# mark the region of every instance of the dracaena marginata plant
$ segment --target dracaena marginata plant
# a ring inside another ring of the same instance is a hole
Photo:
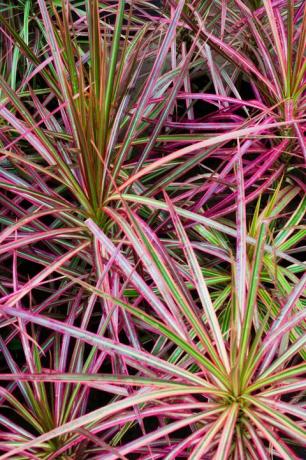
[[[216,243],[215,257],[211,267],[202,255],[205,245],[191,239],[184,228],[185,214],[165,195],[164,208],[173,225],[172,240],[164,241],[128,206],[121,210],[106,209],[125,235],[117,246],[91,218],[85,223],[94,236],[97,261],[103,255],[113,263],[117,276],[111,280],[111,290],[101,289],[101,280],[96,284],[90,284],[80,276],[68,275],[78,295],[70,301],[67,317],[56,319],[42,313],[50,304],[33,311],[17,306],[3,306],[2,311],[11,334],[21,334],[27,357],[23,370],[19,368],[5,344],[1,344],[12,373],[0,375],[2,380],[11,382],[1,393],[3,402],[19,414],[19,424],[5,415],[0,423],[15,434],[9,439],[2,431],[3,458],[74,458],[111,459],[136,457],[169,459],[184,458],[200,459],[257,458],[298,458],[296,446],[305,443],[303,396],[305,365],[302,359],[306,337],[296,332],[302,330],[305,317],[302,300],[306,277],[297,278],[288,293],[280,298],[275,291],[278,281],[271,282],[263,268],[269,253],[267,242],[271,221],[276,219],[270,206],[250,224],[256,238],[246,237],[245,223],[237,218],[236,247],[232,253]],[[93,388],[107,403],[90,411],[89,396]],[[231,266],[232,283],[218,266],[225,262]],[[86,291],[89,295],[86,309],[79,320],[82,299]],[[196,229],[201,225],[197,220],[193,221],[191,212],[187,219]],[[26,333],[28,323],[32,327],[31,343]],[[23,429],[20,420],[26,420],[32,429]],[[45,404],[44,414],[37,404],[38,399]],[[113,372],[97,372],[108,365]],[[108,266],[100,276],[107,276]],[[286,281],[291,275],[281,273]],[[136,256],[131,258],[131,247]]]
[[[225,82],[228,81],[228,71],[234,71],[231,90],[236,93],[235,82],[239,77],[240,71],[251,83],[251,87],[258,102],[262,103],[263,115],[268,115],[277,120],[284,120],[294,122],[303,117],[305,104],[305,76],[306,10],[304,1],[286,1],[274,2],[270,0],[263,0],[259,8],[254,8],[251,2],[243,2],[239,0],[234,0],[221,6],[223,21],[210,21],[207,25],[205,13],[208,7],[200,9],[188,2],[183,13],[183,17],[192,30],[200,29],[200,35],[206,42],[203,52],[210,64],[210,70],[216,86],[226,92]],[[293,123],[290,132],[294,131],[301,148],[299,152],[305,155],[305,148],[302,140],[302,129],[300,124]],[[218,61],[213,63],[210,56],[213,51],[221,56]],[[288,126],[282,128],[279,134],[284,131],[288,133]],[[215,9],[211,7],[210,14],[215,14]]]
[[[303,241],[304,237],[305,191],[300,167],[305,151],[305,5],[300,1],[200,2],[174,1],[23,0],[0,2],[0,204],[0,260],[2,267],[0,275],[0,459],[188,459],[301,459],[299,447],[305,443],[305,332]]]
[[[184,76],[194,64],[195,57],[194,49],[181,55],[169,66],[169,54],[174,47],[183,1],[173,10],[171,18],[163,17],[162,12],[152,8],[122,1],[115,5],[110,2],[102,7],[96,0],[75,3],[66,1],[49,2],[42,0],[35,3],[26,1],[17,5],[13,2],[3,7],[0,16],[2,47],[0,84],[1,92],[1,162],[0,169],[1,183],[0,202],[5,209],[0,219],[4,230],[0,241],[9,244],[10,251],[2,250],[2,262],[12,266],[12,251],[18,250],[18,263],[33,263],[46,267],[39,274],[34,270],[40,281],[54,273],[59,265],[67,264],[72,272],[91,273],[94,278],[99,277],[97,262],[93,260],[90,235],[83,223],[89,217],[115,238],[117,230],[102,208],[107,200],[137,169],[151,161],[150,156],[157,142],[170,142],[177,146],[176,134],[162,135],[163,122],[172,109],[172,102],[183,84]],[[129,189],[145,195],[150,188],[136,179]],[[14,283],[10,275],[4,284]],[[3,294],[9,293],[4,285]]]

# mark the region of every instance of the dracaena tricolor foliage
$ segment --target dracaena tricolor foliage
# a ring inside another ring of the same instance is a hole
[[[304,1],[168,1],[26,0],[0,2],[0,263],[0,459],[162,459],[302,459],[305,442],[305,266],[303,258],[305,195],[302,167],[306,157],[305,132],[305,71],[306,9]]]

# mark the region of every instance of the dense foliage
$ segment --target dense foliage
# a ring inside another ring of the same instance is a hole
[[[303,168],[306,158],[306,56],[306,3],[302,0],[166,0],[161,2],[140,0],[4,0],[0,2],[0,329],[0,459],[150,460],[300,459],[306,442],[305,389],[305,265],[303,261],[304,218],[306,201]]]

